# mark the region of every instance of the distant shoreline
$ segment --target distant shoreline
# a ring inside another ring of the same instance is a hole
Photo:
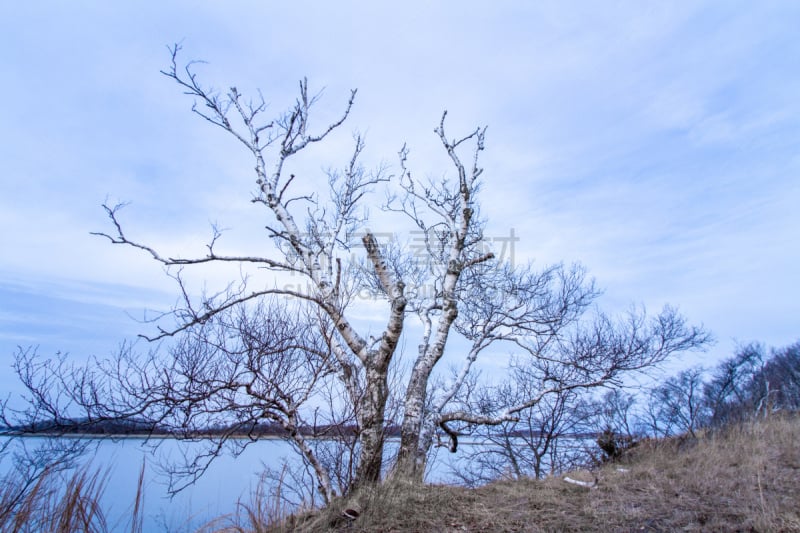
[[[6,437],[11,438],[17,437],[22,438],[59,438],[97,440],[109,439],[116,440],[135,440],[168,439],[195,440],[211,439],[220,436],[217,434],[200,434],[187,437],[180,437],[173,435],[161,433],[147,434],[132,434],[98,433],[70,432],[63,433],[59,432],[32,432],[0,431],[0,438]],[[289,438],[283,436],[268,434],[259,435],[254,437],[245,434],[228,436],[228,439],[242,440],[246,439],[269,440],[283,440]],[[305,437],[311,439],[326,437]]]
[[[55,432],[34,432],[0,431],[0,439],[5,438],[56,438],[94,440],[165,440],[170,439],[186,441],[201,440],[208,440],[221,437],[219,434],[207,433],[190,436],[179,436],[162,433],[144,434],[129,433],[127,434],[105,433],[67,432],[63,433]],[[286,435],[266,434],[260,434],[252,436],[244,434],[237,434],[225,437],[230,440],[291,440],[290,436]],[[558,436],[562,440],[593,440],[598,436],[591,434],[570,434]],[[483,444],[487,442],[465,436],[459,439],[459,444],[469,446]],[[307,435],[303,436],[309,440],[330,440],[335,437],[320,435],[316,436]],[[385,438],[385,442],[400,442],[400,435],[389,435]]]

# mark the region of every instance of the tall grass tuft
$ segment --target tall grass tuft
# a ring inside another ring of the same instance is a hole
[[[249,501],[239,501],[234,512],[217,518],[207,523],[199,529],[197,533],[227,532],[234,533],[262,533],[280,531],[294,531],[296,515],[309,511],[304,502],[298,505],[284,496],[287,469],[285,466],[277,479],[273,479],[271,473],[266,472],[262,474],[257,487],[251,494]]]
[[[33,484],[20,494],[20,487],[25,486],[25,481],[8,477],[1,480],[0,499],[0,530],[4,533],[107,533],[111,530],[100,503],[109,479],[109,472],[86,465],[68,475],[63,472],[55,472],[46,469]],[[144,464],[139,476],[136,495],[130,519],[130,533],[141,533],[143,529],[142,510],[144,470]]]

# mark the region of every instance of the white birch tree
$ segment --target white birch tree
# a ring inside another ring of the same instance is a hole
[[[113,243],[140,249],[168,269],[176,279],[183,303],[173,309],[174,326],[160,326],[149,340],[198,338],[197,333],[233,311],[242,316],[264,299],[303,309],[300,328],[314,327],[292,357],[306,361],[305,373],[292,374],[294,404],[284,403],[274,418],[287,425],[330,376],[337,376],[344,404],[355,414],[359,454],[352,486],[379,482],[388,461],[395,476],[422,479],[430,449],[443,436],[454,449],[459,425],[496,424],[511,421],[549,395],[617,381],[623,373],[647,368],[678,352],[704,347],[710,336],[700,328],[690,326],[670,307],[650,319],[636,311],[618,322],[592,309],[599,292],[580,266],[555,265],[536,270],[530,264],[514,265],[497,257],[487,245],[479,198],[481,186],[501,187],[500,178],[485,178],[480,162],[487,130],[481,127],[457,138],[447,133],[444,112],[433,137],[449,160],[450,175],[439,180],[421,179],[411,169],[409,148],[401,148],[395,176],[383,165],[369,172],[361,162],[365,141],[358,135],[342,169],[327,172],[328,194],[302,195],[295,186],[308,177],[286,170],[313,145],[324,142],[347,120],[357,93],[353,91],[338,120],[316,129],[310,119],[318,101],[303,79],[295,103],[275,118],[266,118],[267,105],[261,96],[248,100],[234,87],[221,95],[201,84],[191,63],[179,68],[176,46],[165,75],[196,101],[192,110],[212,125],[235,138],[253,162],[256,192],[252,202],[263,206],[272,221],[266,229],[274,245],[247,255],[227,255],[219,250],[220,233],[215,231],[203,254],[182,258],[132,239],[123,228],[119,206],[105,206],[114,229],[101,234]],[[525,372],[514,371],[515,379],[528,379],[518,403],[490,412],[473,412],[460,400],[482,354],[499,343],[517,352]],[[382,244],[369,227],[365,209],[368,194],[379,185],[391,194],[383,207],[389,215],[404,219],[424,238],[419,250],[412,250],[397,241]],[[219,296],[195,296],[181,273],[213,262],[257,267],[258,276],[245,277]],[[410,370],[395,392],[401,397],[400,444],[396,457],[385,458],[390,364],[404,357]],[[210,388],[204,392],[214,399],[214,412],[221,415],[244,399],[260,395],[254,406],[280,400],[280,370],[271,373],[272,389],[258,392],[244,381],[230,377],[227,397]],[[358,297],[367,293],[384,304],[382,315],[367,325],[353,317]],[[220,353],[218,343],[201,344],[181,355],[189,363],[194,356],[198,365],[209,365]],[[461,367],[447,379],[439,367],[447,350],[460,349]],[[323,493],[329,498],[335,491],[322,467],[315,469]],[[274,276],[291,274],[304,281],[285,288],[276,283]],[[316,462],[313,451],[296,442],[307,461]],[[282,321],[301,320],[284,313]],[[258,368],[251,368],[248,375],[260,376]],[[275,342],[266,331],[262,341]],[[165,397],[171,383],[167,377]]]

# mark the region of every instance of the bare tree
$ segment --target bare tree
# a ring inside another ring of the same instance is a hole
[[[281,422],[315,472],[327,495],[335,492],[330,477],[297,428],[304,404],[325,384],[333,384],[357,422],[358,454],[352,486],[377,482],[383,473],[390,367],[399,357],[409,357],[409,369],[401,394],[400,448],[392,461],[394,475],[421,480],[431,446],[441,434],[455,443],[460,426],[496,425],[515,420],[548,397],[614,382],[624,373],[648,368],[677,352],[704,347],[710,336],[700,328],[690,326],[670,307],[650,319],[637,310],[618,321],[590,309],[599,292],[580,266],[555,265],[538,270],[498,259],[486,242],[478,198],[484,172],[479,162],[487,130],[480,127],[458,138],[447,135],[445,112],[434,131],[453,172],[441,180],[421,179],[411,171],[409,148],[399,150],[399,174],[391,177],[384,165],[370,172],[360,163],[365,141],[356,134],[353,150],[341,169],[327,171],[328,200],[319,191],[307,195],[298,184],[311,178],[291,169],[308,148],[325,140],[347,120],[357,92],[353,91],[338,120],[316,129],[310,117],[317,100],[303,79],[295,104],[274,119],[265,119],[265,99],[248,100],[234,87],[222,94],[200,84],[192,63],[179,69],[175,46],[170,67],[163,73],[195,100],[194,113],[235,138],[253,159],[257,189],[252,202],[264,206],[272,221],[266,228],[274,247],[247,255],[220,252],[220,232],[215,229],[204,253],[194,257],[177,257],[140,242],[123,230],[120,206],[104,206],[113,226],[111,233],[99,233],[113,243],[139,249],[167,268],[177,282],[181,300],[172,313],[173,324],[160,323],[150,341],[175,338],[176,352],[162,364],[154,354],[139,364],[122,352],[117,369],[70,371],[58,385],[69,391],[79,382],[78,393],[63,392],[69,401],[98,416],[128,417],[145,413],[160,424],[173,417],[200,425],[231,418],[239,431],[261,418]],[[527,380],[523,393],[514,404],[479,413],[458,401],[480,355],[499,342],[519,351],[514,378]],[[366,197],[379,184],[390,190],[384,210],[424,237],[416,251],[396,240],[383,243],[367,225]],[[181,273],[213,262],[256,268],[253,274],[215,296],[195,295]],[[447,380],[436,370],[456,336],[465,344],[461,367]],[[215,333],[214,326],[236,319],[236,346],[231,348]],[[303,312],[275,316],[274,306],[252,315],[262,301],[273,297],[287,309],[299,306]],[[408,324],[421,331],[412,355],[399,348],[408,334]],[[356,319],[359,300],[366,294],[374,301],[369,308],[374,320]],[[115,385],[124,394],[108,407],[93,396],[108,398]],[[274,276],[292,275],[304,282],[281,286]],[[273,326],[280,332],[302,331],[299,342],[274,333]],[[256,330],[257,347],[248,348],[249,331]],[[40,395],[51,406],[61,405],[56,399]]]
[[[709,425],[718,426],[747,419],[755,412],[760,398],[754,398],[752,394],[752,385],[756,376],[763,367],[765,355],[763,347],[757,344],[750,344],[739,348],[735,354],[718,365],[704,388],[705,402],[711,411]]]
[[[706,417],[706,405],[703,394],[703,378],[704,370],[700,367],[693,367],[680,372],[675,376],[669,378],[660,385],[651,390],[647,404],[646,417],[650,432],[656,436],[668,436],[680,434],[688,434],[695,438],[696,431],[703,423]]]
[[[740,346],[734,355],[718,365],[704,389],[705,401],[710,411],[709,425],[722,425],[747,419],[760,413],[767,414],[774,410],[797,410],[800,405],[800,344],[795,344],[779,350],[771,349],[769,354],[763,345],[756,343]]]
[[[469,432],[469,443],[461,446],[463,458],[451,468],[451,472],[460,482],[470,486],[480,485],[496,479],[530,477],[539,479],[545,476],[571,469],[580,464],[585,464],[588,458],[584,444],[593,429],[590,405],[578,390],[561,390],[545,396],[537,404],[519,412],[517,419],[494,426],[479,425]],[[475,412],[495,412],[505,407],[515,405],[529,397],[523,383],[510,381],[496,387],[484,388],[477,394],[472,406]]]
[[[206,445],[190,460],[172,465],[170,491],[178,491],[206,471],[211,461],[227,446],[237,454],[257,438],[264,422],[277,424],[318,476],[323,497],[331,498],[332,490],[328,472],[318,460],[302,429],[315,427],[315,423],[305,418],[302,408],[314,399],[322,383],[334,375],[329,348],[301,311],[291,312],[268,300],[246,307],[230,308],[189,329],[166,350],[153,350],[145,354],[137,353],[131,345],[124,345],[113,359],[95,359],[87,365],[72,364],[65,358],[41,361],[28,352],[18,354],[17,364],[25,386],[36,395],[27,408],[13,410],[16,420],[26,421],[28,425],[16,425],[18,430],[28,433],[39,431],[54,433],[75,432],[113,422],[128,424],[120,426],[151,434],[156,431],[184,439],[199,440]],[[40,425],[41,420],[53,421],[45,426]],[[4,415],[13,411],[6,407]]]
[[[629,440],[633,440],[643,433],[635,408],[636,404],[636,395],[627,392],[619,388],[614,388],[605,393],[600,400],[593,405],[594,417],[593,427],[610,431]]]
[[[796,411],[800,409],[800,343],[796,343],[787,347],[771,351],[771,357],[766,362],[757,377],[758,384],[756,388],[761,391],[769,391],[766,401],[771,404],[773,409],[782,409]]]

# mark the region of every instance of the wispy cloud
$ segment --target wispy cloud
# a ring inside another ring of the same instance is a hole
[[[463,2],[457,5],[416,2],[393,6],[364,2],[254,4],[234,1],[223,6],[181,1],[163,5],[63,5],[48,1],[4,7],[0,22],[0,44],[7,52],[0,78],[5,108],[0,137],[3,189],[0,199],[0,275],[7,290],[22,291],[33,304],[23,310],[18,299],[1,302],[5,332],[38,317],[37,304],[68,312],[69,305],[133,307],[160,299],[172,289],[156,263],[87,233],[109,228],[99,203],[119,199],[133,204],[123,212],[131,233],[166,250],[201,254],[213,221],[232,229],[223,242],[232,249],[266,249],[264,212],[248,202],[253,186],[252,162],[235,142],[190,113],[191,101],[157,71],[168,65],[167,43],[184,40],[186,59],[203,58],[210,63],[197,66],[208,83],[223,90],[232,83],[249,92],[261,87],[275,113],[292,101],[299,77],[326,91],[319,111],[335,116],[352,86],[360,90],[350,127],[298,168],[312,188],[323,178],[322,168],[346,162],[352,128],[367,132],[367,164],[395,163],[397,150],[407,141],[416,174],[440,176],[448,167],[432,130],[445,108],[453,135],[488,123],[483,214],[489,217],[492,236],[516,230],[518,260],[583,261],[606,289],[605,304],[622,309],[632,301],[658,306],[668,300],[713,328],[720,338],[785,343],[799,335],[789,317],[800,315],[796,275],[800,156],[800,79],[794,61],[800,51],[796,30],[800,7],[792,3],[741,4],[710,2],[660,4],[633,2],[591,5],[556,2]],[[19,339],[45,335],[57,322],[52,316],[17,334]],[[718,355],[725,355],[731,344],[721,343]],[[221,284],[226,273],[210,273]]]

